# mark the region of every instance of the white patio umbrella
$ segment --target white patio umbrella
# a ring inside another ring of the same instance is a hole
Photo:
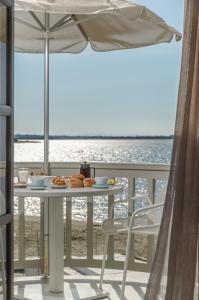
[[[44,53],[45,60],[44,61],[44,166],[45,172],[48,172],[49,142],[48,140],[49,136],[49,53],[78,53],[84,50],[89,43],[94,51],[103,51],[118,50],[143,47],[164,42],[170,42],[175,35],[176,40],[180,40],[181,34],[172,27],[168,26],[165,21],[144,6],[128,2],[124,0],[78,0],[74,1],[70,0],[16,0],[15,3],[15,48],[17,52],[34,53]]]

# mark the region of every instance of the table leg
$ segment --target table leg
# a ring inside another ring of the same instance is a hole
[[[93,197],[88,197],[87,200],[87,259],[90,263],[93,259]]]
[[[41,259],[41,270],[43,274],[44,278],[44,279],[48,279],[49,273],[49,243],[49,227],[48,222],[49,218],[48,203],[48,198],[41,198],[40,204],[41,210],[40,228],[41,236],[40,242],[41,248],[40,247]]]
[[[114,235],[112,235],[109,238],[108,249],[108,253],[107,254],[109,262],[110,260],[113,264],[114,262]],[[114,219],[114,210],[111,216],[110,213],[110,207],[114,202],[114,195],[109,195],[108,198],[108,218],[112,219],[113,217]]]
[[[49,198],[49,264],[50,270],[49,287],[50,291],[55,293],[64,291],[64,232],[63,209],[63,198]]]

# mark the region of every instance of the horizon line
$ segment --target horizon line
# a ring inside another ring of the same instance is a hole
[[[172,139],[174,136],[170,134],[171,135],[49,135],[49,139]],[[15,134],[14,137],[16,140],[32,139],[43,139],[44,137],[44,135],[40,134]]]

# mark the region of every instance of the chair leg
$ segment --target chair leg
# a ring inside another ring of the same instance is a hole
[[[121,296],[120,300],[124,300],[124,296],[126,281],[127,270],[129,261],[130,248],[131,244],[131,234],[132,236],[131,230],[128,230],[127,244],[126,249],[126,253],[124,267],[122,282],[122,287]]]
[[[7,300],[6,299],[6,279],[5,264],[4,248],[3,243],[3,235],[1,227],[0,229],[0,252],[1,256],[0,258],[2,266],[2,273],[3,289],[3,299]]]
[[[103,256],[102,264],[101,273],[99,287],[101,290],[102,288],[103,281],[105,266],[107,253],[108,249],[109,236],[107,233],[105,237],[105,242]]]

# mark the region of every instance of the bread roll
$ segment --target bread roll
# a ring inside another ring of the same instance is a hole
[[[75,188],[84,187],[84,184],[82,180],[78,178],[72,177],[71,178],[71,188]]]
[[[80,174],[74,174],[76,175],[72,175],[71,178],[76,178],[82,180],[84,180],[85,176],[84,178],[84,175]]]
[[[93,185],[94,183],[95,185],[95,180],[92,178],[87,178],[85,179],[84,180],[84,187],[89,187]]]

